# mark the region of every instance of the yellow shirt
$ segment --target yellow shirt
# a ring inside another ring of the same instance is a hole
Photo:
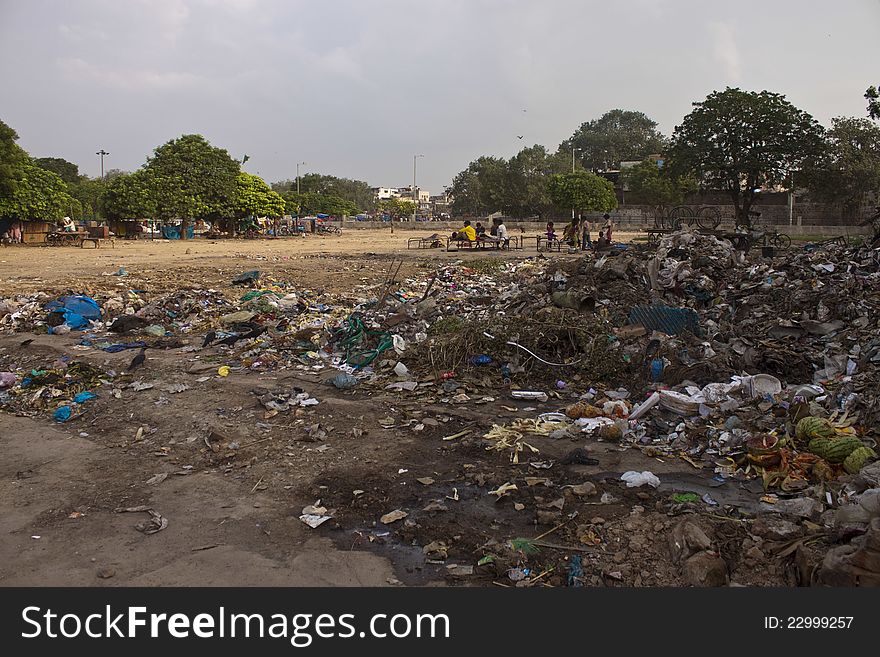
[[[469,241],[476,241],[476,232],[473,226],[466,226],[459,230],[459,233],[464,235]]]

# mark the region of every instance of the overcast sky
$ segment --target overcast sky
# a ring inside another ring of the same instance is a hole
[[[539,143],[554,149],[580,125],[614,107],[644,111],[669,135],[694,102],[727,85],[777,91],[827,125],[833,115],[865,116],[864,88],[880,82],[880,0],[739,0],[735,3],[679,0],[239,0],[0,0],[0,117],[19,132],[21,145],[34,156],[60,156],[78,164],[82,173],[99,174],[98,149],[110,151],[106,167],[136,170],[155,146],[184,133],[200,133],[236,157],[251,156],[245,168],[271,182],[295,176],[297,162],[308,162],[303,169],[366,180],[373,186],[400,186],[411,183],[413,156],[419,153],[418,186],[436,193],[480,154],[510,156],[524,146]]]

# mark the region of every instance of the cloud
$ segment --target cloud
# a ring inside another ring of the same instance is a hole
[[[728,82],[740,83],[742,73],[740,53],[736,41],[734,27],[728,23],[718,22],[711,22],[708,27],[713,39],[713,59],[724,71]]]
[[[158,91],[188,89],[205,82],[204,78],[191,73],[171,71],[167,72],[161,72],[153,70],[112,70],[94,65],[80,58],[59,58],[57,63],[66,78],[74,82],[93,82],[105,87],[120,90]]]

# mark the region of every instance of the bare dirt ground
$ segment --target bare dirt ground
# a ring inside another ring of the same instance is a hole
[[[201,345],[202,335],[183,335],[177,347],[150,350],[144,367],[113,382],[119,397],[101,392],[80,417],[57,426],[45,412],[28,417],[0,413],[0,585],[350,585],[425,584],[485,585],[512,580],[504,575],[517,559],[503,548],[512,537],[537,538],[540,552],[527,562],[546,573],[542,583],[565,585],[567,564],[574,554],[582,558],[583,581],[589,585],[680,585],[680,570],[669,558],[670,537],[679,520],[668,498],[677,489],[711,492],[720,503],[753,504],[745,491],[716,491],[681,462],[671,463],[605,442],[588,446],[599,465],[564,464],[565,456],[581,443],[535,438],[542,455],[558,464],[548,471],[510,463],[505,454],[487,451],[478,439],[494,424],[557,409],[560,404],[504,400],[503,405],[478,403],[482,395],[503,396],[503,391],[467,386],[474,404],[443,404],[436,393],[414,395],[368,387],[342,392],[324,382],[334,371],[282,370],[234,372],[226,378],[198,376],[222,363],[223,351],[215,347],[184,351],[181,347]],[[481,254],[405,250],[406,239],[421,232],[353,231],[342,235],[265,241],[117,242],[116,249],[8,248],[0,250],[0,297],[39,291],[52,294],[117,288],[158,292],[193,286],[231,292],[230,278],[250,268],[316,290],[340,294],[384,279],[393,253],[404,258],[399,278],[429,275],[441,263],[487,257]],[[0,369],[40,368],[65,354],[105,370],[124,371],[134,352],[110,353],[76,346],[80,335],[0,334]],[[730,568],[731,582],[760,585],[785,583],[783,568],[756,557],[745,527],[736,518],[692,516],[709,533]],[[321,400],[319,405],[270,416],[253,392],[298,388]],[[664,477],[660,490],[626,489],[618,479],[624,470],[650,470]],[[335,512],[332,520],[313,530],[298,520],[304,506],[319,502]],[[149,536],[134,529],[149,514],[119,509],[147,506],[169,521],[165,529]],[[486,491],[511,482],[519,484],[518,498],[488,496]],[[405,520],[385,526],[378,517],[400,508],[409,514]],[[138,392],[124,385],[137,378],[154,386]],[[505,258],[536,257],[528,251],[496,254]],[[129,272],[125,279],[108,276],[122,266]],[[594,483],[594,492],[568,487]],[[165,390],[181,383],[182,393]]]

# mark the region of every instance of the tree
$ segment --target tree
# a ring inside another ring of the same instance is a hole
[[[70,162],[62,158],[53,158],[35,158],[34,163],[44,169],[57,174],[63,181],[69,185],[78,183],[80,178],[77,165]]]
[[[307,192],[298,195],[294,192],[288,192],[282,196],[288,212],[293,215],[303,215],[326,214],[333,216],[345,216],[357,214],[357,206],[352,202],[334,195],[326,195],[313,192]]]
[[[243,218],[248,216],[277,218],[283,216],[285,212],[285,202],[281,195],[271,189],[261,177],[244,172],[240,172],[237,181],[236,199],[234,209],[237,218]]]
[[[880,120],[880,92],[876,86],[871,86],[866,91],[864,96],[868,103],[867,110],[870,118],[876,120]]]
[[[78,177],[78,181],[68,185],[69,193],[81,203],[83,218],[94,220],[102,218],[101,198],[103,195],[107,185],[106,181],[99,178],[93,178],[83,175]]]
[[[583,123],[569,139],[560,144],[559,153],[567,156],[570,160],[572,148],[580,149],[578,161],[587,169],[618,169],[621,161],[641,160],[651,154],[658,153],[664,148],[664,137],[657,129],[657,123],[641,112],[616,109],[607,112],[598,119]]]
[[[880,127],[867,119],[838,117],[832,120],[832,126],[827,133],[827,146],[823,157],[811,161],[801,174],[807,188],[818,200],[841,205],[848,214],[854,214],[866,203],[872,194],[880,193]]]
[[[682,203],[686,197],[696,192],[698,188],[698,182],[693,177],[685,176],[676,176],[670,173],[668,167],[659,166],[657,162],[650,160],[645,160],[637,165],[622,171],[621,182],[626,186],[627,198],[633,203],[653,206],[656,216],[664,216],[666,208]]]
[[[416,208],[415,201],[399,198],[382,199],[375,205],[378,212],[389,215],[391,219],[398,219],[411,216]]]
[[[714,91],[704,101],[695,103],[692,111],[675,130],[669,152],[673,172],[677,175],[688,173],[696,175],[702,184],[728,192],[734,204],[738,223],[750,225],[749,210],[760,188],[782,184],[788,179],[791,170],[799,168],[806,159],[817,156],[823,149],[823,129],[812,116],[789,103],[783,95],[765,91],[758,93],[729,87],[722,92]]]
[[[507,162],[505,181],[503,187],[503,212],[519,218],[525,217],[540,216],[552,208],[552,202],[547,192],[547,184],[549,176],[553,171],[553,158],[544,146],[536,145],[523,149]]]
[[[0,120],[0,197],[12,194],[18,182],[23,175],[23,167],[29,163],[29,156],[16,142],[19,137],[15,130]]]
[[[561,210],[573,209],[576,215],[565,228],[564,235],[569,241],[573,241],[579,230],[581,220],[580,214],[586,212],[607,212],[616,208],[617,204],[613,183],[606,179],[593,173],[581,169],[574,172],[555,174],[549,178],[548,193],[554,204]]]
[[[575,209],[576,213],[591,212],[607,212],[618,207],[613,184],[605,178],[584,170],[579,170],[572,173],[556,174],[550,177],[548,185],[548,194],[559,210]]]
[[[28,162],[17,168],[17,177],[12,184],[13,193],[0,195],[0,217],[27,220],[56,221],[66,216],[77,216],[82,212],[78,202],[68,194],[66,184],[59,176],[32,163]]]
[[[184,135],[155,149],[154,153],[145,166],[155,199],[156,217],[162,221],[181,220],[181,238],[185,239],[190,219],[207,219],[214,220],[231,217],[234,213],[239,169],[239,163],[231,158],[226,150],[214,147],[201,135]]]
[[[505,204],[505,182],[507,175],[507,163],[503,158],[487,157],[483,156],[470,163],[468,168],[455,176],[450,191],[453,197],[452,209],[456,215],[482,215],[502,209]]]
[[[373,191],[367,182],[314,173],[309,173],[300,177],[300,193],[306,193],[311,192],[325,196],[334,196],[354,204],[355,208],[354,214],[358,210],[370,210],[376,205]],[[297,188],[296,181],[287,179],[273,184],[272,188],[281,194],[295,192]]]
[[[141,169],[134,173],[119,175],[108,182],[100,198],[100,206],[104,217],[115,220],[140,220],[153,217],[156,212],[156,204],[153,183],[147,170]]]

